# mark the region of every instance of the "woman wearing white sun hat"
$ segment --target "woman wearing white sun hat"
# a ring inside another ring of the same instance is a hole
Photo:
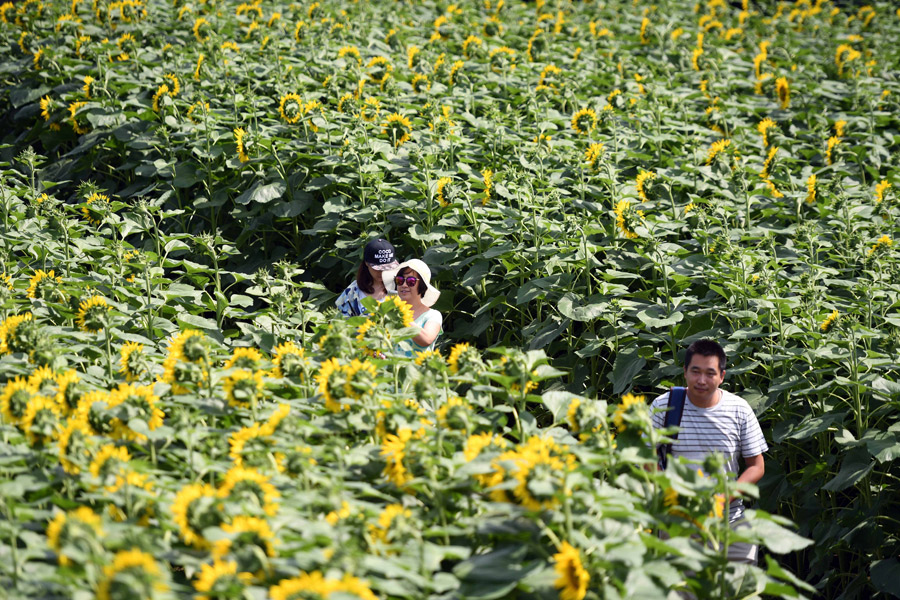
[[[420,332],[410,340],[411,344],[404,344],[407,348],[399,347],[394,351],[412,358],[416,353],[434,349],[436,340],[441,333],[442,317],[440,312],[431,308],[439,298],[440,292],[430,284],[431,272],[426,263],[418,259],[412,259],[400,264],[397,268],[381,273],[388,293],[396,291],[399,298],[411,306],[414,318],[413,325],[420,327]]]

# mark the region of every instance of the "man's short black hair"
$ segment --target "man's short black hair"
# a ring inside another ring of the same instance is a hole
[[[693,356],[696,354],[703,356],[716,356],[718,359],[720,371],[725,371],[727,359],[723,347],[716,341],[709,339],[701,339],[693,342],[688,348],[685,355],[684,369],[687,369],[691,362]]]

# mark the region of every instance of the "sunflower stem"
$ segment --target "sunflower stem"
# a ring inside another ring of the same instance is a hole
[[[113,380],[112,358],[111,347],[111,336],[109,328],[109,323],[108,322],[104,328],[105,340],[105,344],[107,363],[107,376],[111,384]]]

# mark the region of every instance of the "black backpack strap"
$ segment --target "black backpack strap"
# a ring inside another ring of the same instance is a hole
[[[670,388],[668,400],[668,409],[665,415],[664,426],[666,428],[680,426],[683,414],[686,396],[686,388],[677,386]],[[667,460],[668,456],[672,451],[672,443],[661,444],[657,449],[659,467],[664,471],[667,466]],[[673,440],[677,440],[678,436],[678,431],[670,435]]]

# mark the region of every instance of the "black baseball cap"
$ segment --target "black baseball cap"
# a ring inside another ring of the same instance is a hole
[[[397,268],[399,264],[395,257],[395,250],[394,246],[384,239],[377,239],[369,242],[365,247],[364,252],[364,261],[375,270],[384,271]]]

